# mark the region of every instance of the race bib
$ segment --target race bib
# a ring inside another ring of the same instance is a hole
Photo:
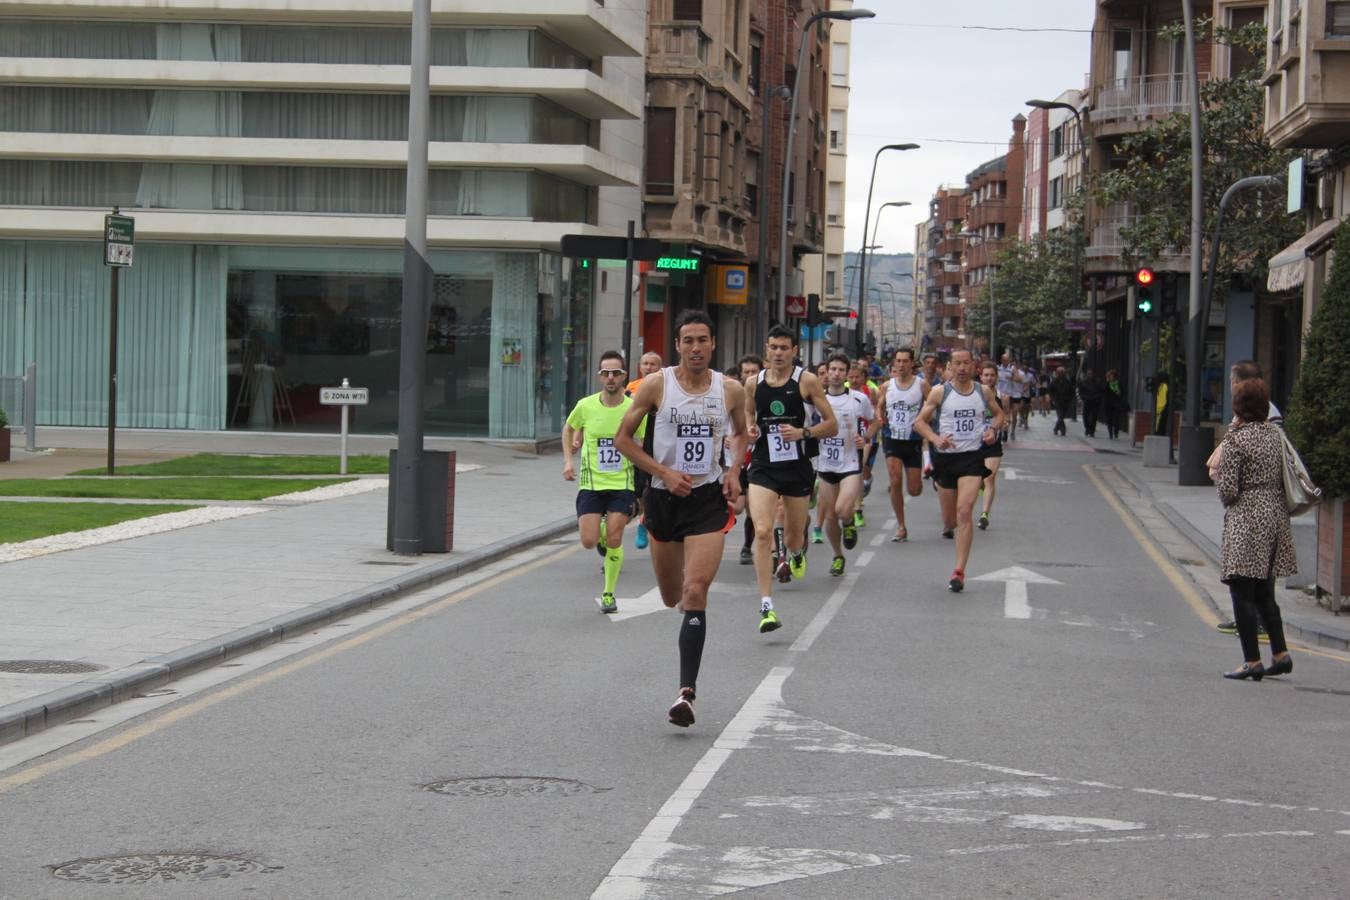
[[[893,438],[899,440],[908,439],[912,429],[909,404],[903,402],[890,405],[890,425]]]
[[[622,456],[615,446],[613,438],[598,438],[596,450],[597,460],[597,467],[599,471],[609,473],[621,472],[623,467]]]
[[[795,461],[799,459],[798,442],[786,440],[781,433],[782,424],[769,424],[767,435],[770,462],[774,463]]]
[[[675,448],[676,449],[676,470],[693,475],[706,475],[711,471],[714,455],[713,426],[709,424],[678,424]]]
[[[844,438],[833,437],[821,439],[819,443],[820,450],[819,467],[820,471],[839,472],[851,470],[851,466],[846,464],[845,455],[849,451]],[[856,450],[852,453],[856,458]]]

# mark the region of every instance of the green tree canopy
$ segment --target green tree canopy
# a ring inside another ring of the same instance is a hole
[[[997,255],[997,272],[992,278],[995,308],[998,324],[998,345],[1024,349],[1029,352],[1040,349],[1062,350],[1069,342],[1064,328],[1064,313],[1080,294],[1076,264],[1077,247],[1081,233],[1076,227],[1068,227],[1038,236],[1027,242],[1013,241]],[[966,330],[968,334],[987,335],[989,326],[989,286],[986,282],[966,309]]]

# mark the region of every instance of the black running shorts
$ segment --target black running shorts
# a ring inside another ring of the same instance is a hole
[[[922,468],[922,440],[898,440],[886,438],[884,448],[887,458],[899,458],[902,465],[907,468]]]
[[[972,451],[950,453],[932,452],[933,470],[933,477],[938,486],[945,489],[956,489],[960,479],[964,477],[976,477],[982,479],[989,476],[990,472],[984,463],[985,452],[983,448]]]
[[[576,501],[577,517],[590,514],[618,513],[629,517],[634,516],[637,497],[636,492],[629,490],[579,490]]]
[[[983,454],[985,458],[1001,458],[1004,454],[1003,441],[996,441],[991,444],[984,445]]]
[[[783,497],[807,497],[811,495],[815,481],[816,473],[808,459],[785,465],[765,465],[757,464],[752,467],[749,479],[750,485],[758,485],[773,491]]]
[[[844,479],[854,476],[861,476],[860,470],[848,473],[819,472],[818,476],[821,481],[834,485],[840,484]]]
[[[718,481],[694,488],[687,497],[679,497],[667,490],[650,487],[643,497],[646,527],[654,540],[665,542],[681,542],[687,537],[727,531],[736,522],[723,493],[723,485]]]

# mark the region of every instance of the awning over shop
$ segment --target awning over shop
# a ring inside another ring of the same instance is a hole
[[[1340,217],[1333,217],[1317,226],[1270,259],[1267,289],[1274,294],[1301,286],[1305,276],[1305,260],[1325,250],[1341,221]]]

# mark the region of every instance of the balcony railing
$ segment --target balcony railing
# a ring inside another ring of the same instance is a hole
[[[1127,120],[1143,120],[1159,118],[1186,108],[1187,102],[1184,73],[1174,72],[1119,79],[1098,87],[1091,115],[1093,123]],[[1208,81],[1208,73],[1201,72],[1200,77],[1201,82]]]
[[[1123,226],[1135,224],[1141,218],[1130,203],[1117,203],[1097,212],[1093,217],[1090,242],[1085,252],[1087,256],[1096,258],[1120,256],[1125,244],[1119,232]]]

